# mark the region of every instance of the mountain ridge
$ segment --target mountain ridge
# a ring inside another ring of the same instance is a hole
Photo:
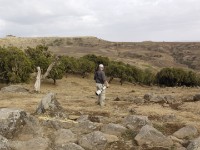
[[[164,67],[176,67],[188,69],[192,69],[198,71],[200,70],[200,42],[155,42],[151,41],[135,42],[114,42],[108,41],[91,36],[66,37],[16,37],[11,35],[4,38],[0,38],[0,46],[15,46],[22,49],[26,49],[26,47],[35,47],[38,45],[44,45],[48,46],[51,51],[58,55],[67,55],[75,57],[80,57],[87,54],[93,54],[105,56],[110,58],[114,60],[121,61],[137,66],[141,68],[149,68],[157,70]]]

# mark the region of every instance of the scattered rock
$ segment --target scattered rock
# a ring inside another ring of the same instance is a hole
[[[91,150],[101,150],[105,149],[106,145],[111,142],[113,142],[117,140],[119,140],[116,136],[112,135],[107,135],[99,131],[95,131],[93,132],[83,136],[79,141],[79,145],[86,149]]]
[[[197,138],[191,141],[187,148],[187,150],[199,150],[200,148],[200,137]]]
[[[155,97],[153,93],[148,93],[144,95],[144,99],[148,101],[149,101],[154,97]]]
[[[193,98],[194,100],[194,96],[190,95],[186,96],[185,96],[181,98],[181,101],[186,102],[190,102],[194,101]]]
[[[147,125],[145,125],[145,126],[141,128],[140,132],[136,135],[135,139],[138,145],[141,146],[145,145],[149,147],[157,147],[168,148],[172,146],[173,144],[172,140],[169,138],[163,135],[162,133],[151,126]]]
[[[42,137],[44,133],[43,132],[43,128],[42,128],[40,123],[38,119],[36,117],[29,115],[28,114],[26,118],[24,118],[24,120],[25,124],[22,129],[20,133],[18,135],[18,140],[26,140],[31,139],[35,137]]]
[[[186,126],[182,128],[175,132],[173,135],[174,136],[181,139],[187,138],[191,138],[197,135],[198,133],[197,129],[195,127],[191,126]]]
[[[72,132],[76,133],[77,134],[86,134],[92,132],[97,129],[97,128],[96,124],[88,120],[87,121],[79,122],[79,123],[74,126],[76,127],[71,128]]]
[[[8,144],[8,139],[7,139],[4,137],[0,135],[0,150],[11,150],[11,149]]]
[[[193,96],[193,101],[200,101],[200,94],[197,94]]]
[[[114,135],[119,136],[127,130],[126,128],[118,124],[109,123],[109,124],[103,126],[101,130],[103,133]]]
[[[19,133],[25,124],[25,122],[24,120],[27,116],[26,112],[22,110],[16,109],[3,108],[1,109],[0,110],[0,134],[5,137],[8,138],[13,138],[15,134]]]
[[[19,93],[21,93],[19,92],[24,93],[30,92],[29,91],[29,90],[19,85],[9,85],[11,86],[4,87],[0,90],[3,92],[11,92],[16,93],[14,92]]]
[[[76,120],[79,122],[83,122],[89,120],[89,115],[82,115]]]
[[[149,102],[160,103],[165,103],[166,101],[164,97],[160,96],[158,96],[152,93],[149,93],[144,95],[144,99]]]
[[[175,103],[175,101],[174,97],[173,97],[170,95],[165,95],[164,98],[167,104],[171,104]]]
[[[132,101],[136,104],[144,104],[145,102],[145,100],[141,98],[136,98]]]
[[[118,137],[114,135],[104,134],[105,138],[106,136],[107,142],[107,143],[111,143],[119,141],[119,138]]]
[[[123,125],[130,129],[137,129],[142,127],[143,126],[144,126],[148,124],[148,125],[152,125],[147,116],[132,115],[125,117],[122,123],[123,123]]]
[[[121,98],[117,97],[113,100],[116,101],[120,101],[120,99]]]
[[[124,97],[118,97],[115,99],[113,100],[116,101],[127,101],[132,102],[138,104],[143,104],[145,102],[144,99],[136,97],[137,96],[126,96]]]
[[[89,115],[89,118],[88,119],[93,122],[101,123],[105,123],[108,122],[108,117],[101,116],[97,116]]]
[[[74,143],[69,143],[65,144],[59,147],[56,147],[56,150],[84,150],[82,147]]]
[[[188,150],[184,147],[177,147],[176,150]]]
[[[46,150],[49,146],[50,142],[49,139],[44,138],[40,137],[39,137],[26,141],[13,141],[9,142],[9,145],[12,149],[17,150]]]
[[[77,122],[70,120],[66,120],[52,119],[46,119],[48,120],[44,120],[42,123],[43,126],[51,128],[58,130],[62,128],[65,129],[67,129],[72,128],[76,123],[77,125]]]
[[[169,139],[170,137],[172,141],[182,144],[185,144],[183,143],[186,142],[181,139],[176,138],[178,137],[173,136],[169,136]]]
[[[81,116],[74,115],[70,115],[69,114],[68,119],[72,120],[76,120]]]
[[[62,145],[66,144],[70,142],[74,143],[77,142],[77,137],[74,133],[73,134],[71,130],[67,129],[61,129],[59,130],[54,133],[55,135],[55,140],[54,144],[57,145]]]
[[[39,104],[36,110],[37,115],[38,114],[45,113],[47,111],[49,111],[53,113],[57,111],[60,111],[62,108],[56,98],[56,94],[54,93],[49,93],[43,98],[42,99]]]

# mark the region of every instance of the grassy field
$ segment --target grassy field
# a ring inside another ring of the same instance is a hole
[[[121,86],[117,80],[114,80],[110,87],[106,92],[106,106],[102,108],[96,104],[96,97],[95,93],[94,93],[96,89],[95,84],[91,77],[84,79],[77,76],[68,76],[68,77],[58,81],[57,85],[53,85],[51,80],[47,80],[42,83],[41,92],[39,94],[31,92],[29,93],[0,93],[0,107],[16,108],[20,108],[25,110],[30,113],[34,113],[35,110],[39,102],[48,92],[52,92],[57,93],[58,100],[64,108],[68,114],[75,115],[87,114],[94,115],[106,116],[112,122],[118,122],[126,116],[130,114],[144,115],[148,116],[151,121],[155,123],[158,128],[162,128],[159,130],[169,130],[177,125],[190,124],[197,126],[200,132],[200,123],[199,112],[200,102],[183,102],[182,100],[195,94],[199,92],[199,88],[188,88],[184,87],[174,88],[167,87],[169,88],[152,87],[135,85],[127,83]],[[170,95],[174,98],[176,102],[174,106],[166,106],[166,107],[161,104],[150,103],[138,104],[133,103],[130,98],[135,97],[142,98],[147,93],[154,93],[158,95]],[[167,122],[163,121],[163,118],[167,116],[175,116],[175,120],[171,122],[171,121]],[[32,82],[28,84],[23,84],[23,86],[27,88],[31,91],[33,91],[33,84]],[[114,101],[118,96],[120,101]]]

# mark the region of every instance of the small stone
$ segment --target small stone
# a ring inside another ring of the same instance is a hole
[[[80,118],[80,116],[74,115],[70,115],[69,114],[68,119],[73,120],[78,120],[76,119]]]

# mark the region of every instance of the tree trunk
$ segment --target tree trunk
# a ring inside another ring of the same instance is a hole
[[[108,82],[108,83],[112,83],[110,82],[115,78],[111,77],[110,78]]]
[[[54,83],[55,86],[56,84],[56,79],[53,79]]]
[[[56,60],[52,63],[51,63],[47,69],[47,70],[43,76],[41,75],[41,71],[40,67],[37,67],[37,72],[38,70],[36,80],[34,87],[36,92],[40,92],[41,80],[41,79],[45,79],[49,74],[52,69],[56,63],[58,59],[56,57]],[[54,80],[54,84],[56,84],[56,80]]]
[[[37,72],[38,70],[36,80],[34,87],[34,88],[36,92],[40,92],[41,80],[41,71],[40,67],[37,67]]]

